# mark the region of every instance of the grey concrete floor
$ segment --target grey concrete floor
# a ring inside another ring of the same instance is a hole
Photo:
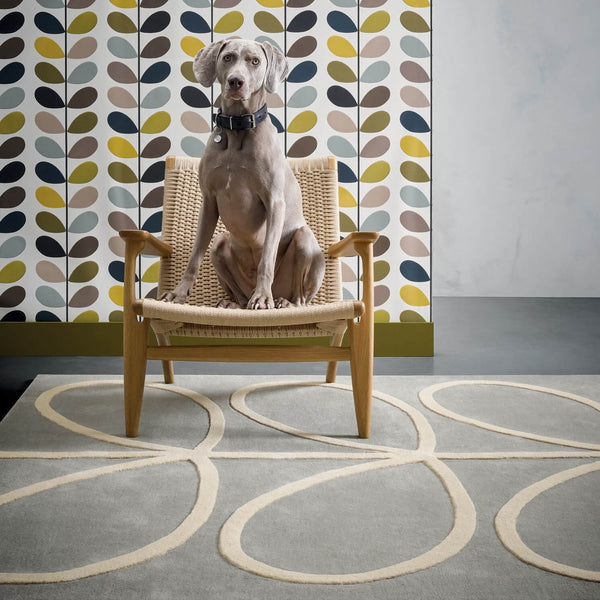
[[[600,298],[453,298],[439,297],[432,300],[435,354],[431,357],[380,357],[375,359],[375,375],[500,375],[523,374],[600,374]],[[36,376],[41,373],[78,374],[122,374],[122,357],[0,357],[0,418],[5,414]],[[230,364],[216,363],[175,363],[175,373],[240,374],[324,374],[324,363],[297,363],[293,364],[257,363]],[[148,373],[161,373],[160,363],[151,360],[148,364]],[[340,363],[339,374],[349,375],[348,365]]]

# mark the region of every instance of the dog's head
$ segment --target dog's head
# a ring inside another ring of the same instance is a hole
[[[207,87],[211,86],[217,78],[221,85],[223,96],[231,100],[246,100],[255,92],[264,87],[266,91],[270,93],[275,92],[278,86],[284,79],[288,71],[288,65],[285,56],[276,48],[267,42],[260,43],[253,41],[238,39],[231,39],[212,43],[199,51],[195,58],[193,67],[196,77],[201,84]]]

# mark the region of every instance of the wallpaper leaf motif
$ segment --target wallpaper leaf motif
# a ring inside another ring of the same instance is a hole
[[[0,9],[0,319],[10,321],[122,321],[124,249],[118,230],[141,227],[160,233],[165,156],[170,153],[201,157],[211,125],[212,106],[219,92],[201,87],[193,75],[192,61],[199,50],[213,41],[234,35],[272,43],[286,53],[290,66],[286,83],[269,98],[269,113],[289,157],[332,154],[338,158],[340,221],[342,233],[368,228],[381,233],[375,248],[376,316],[377,321],[425,321],[430,319],[430,211],[431,207],[430,10],[429,0],[185,0],[167,4],[167,0],[38,0],[31,2],[13,0]],[[155,297],[159,266],[155,258],[141,257],[138,276],[139,294]],[[343,259],[343,296],[353,298],[360,294],[361,276],[356,259]]]

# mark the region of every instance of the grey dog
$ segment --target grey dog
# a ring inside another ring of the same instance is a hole
[[[277,140],[276,129],[268,117],[266,103],[267,93],[274,92],[287,74],[288,66],[284,55],[271,44],[237,39],[214,42],[202,49],[194,59],[194,71],[199,82],[209,88],[217,79],[221,86],[215,125],[201,160],[199,175],[203,201],[196,238],[188,265],[180,283],[171,291],[162,295],[163,300],[184,303],[190,292],[220,216],[227,231],[215,237],[211,257],[220,282],[228,297],[217,305],[226,308],[268,309],[307,305],[313,298],[322,283],[325,267],[323,254],[302,213],[301,190]]]

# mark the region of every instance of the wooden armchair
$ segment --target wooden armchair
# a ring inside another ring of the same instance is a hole
[[[132,438],[138,434],[147,359],[162,360],[165,383],[173,383],[172,361],[186,360],[218,362],[297,362],[328,361],[326,382],[335,382],[338,361],[350,360],[356,418],[360,437],[369,438],[372,388],[373,355],[373,245],[379,234],[371,232],[353,232],[340,241],[339,228],[337,165],[333,157],[297,159],[289,161],[302,189],[304,215],[325,253],[326,270],[322,288],[308,307],[266,310],[222,309],[214,307],[224,296],[209,258],[204,258],[198,278],[186,305],[136,298],[135,272],[139,253],[161,256],[158,294],[173,289],[183,274],[194,242],[201,200],[198,182],[199,159],[170,156],[166,162],[162,241],[144,230],[122,230],[119,235],[126,241],[124,293],[124,387],[126,434]],[[358,255],[362,258],[363,300],[342,300],[340,256]],[[330,337],[330,345],[234,345],[235,339],[324,337]],[[172,335],[198,337],[199,346],[170,345]],[[203,338],[230,338],[232,345],[207,345]],[[148,346],[148,325],[153,327],[159,344],[155,347]],[[349,347],[342,347],[342,338],[347,328],[349,333]],[[224,230],[220,221],[216,231]]]

